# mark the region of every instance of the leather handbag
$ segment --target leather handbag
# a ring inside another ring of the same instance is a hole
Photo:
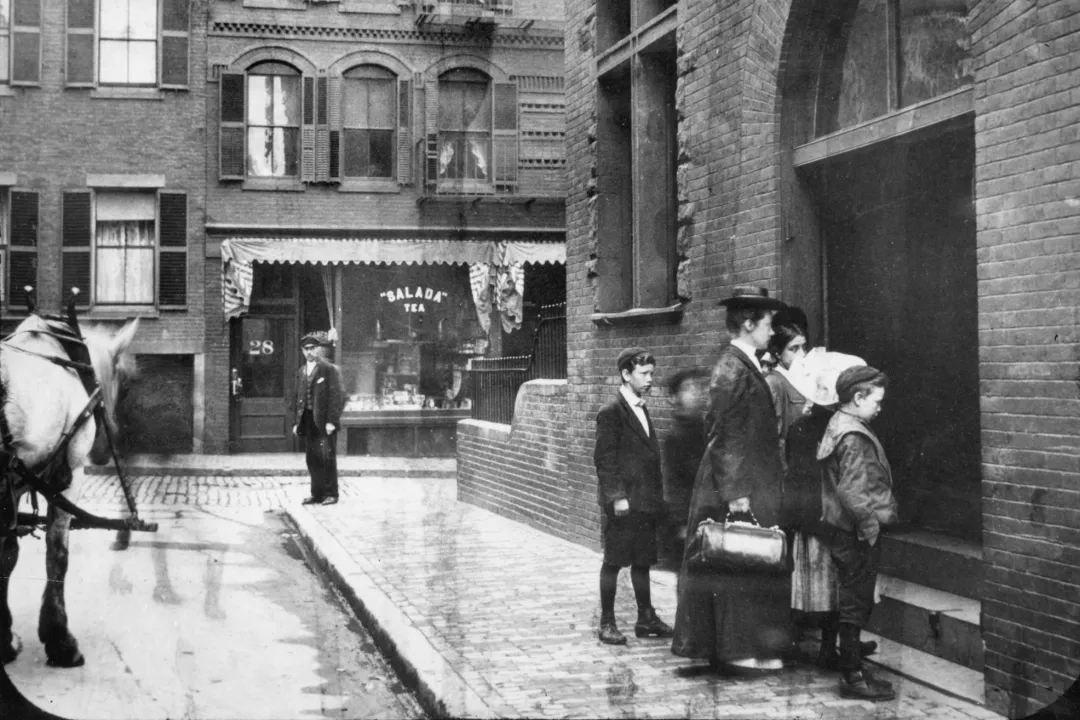
[[[688,558],[689,569],[705,572],[712,571],[746,573],[777,574],[789,572],[787,542],[785,533],[777,527],[763,528],[751,513],[752,522],[725,520],[721,522],[707,520],[700,523],[691,542]]]

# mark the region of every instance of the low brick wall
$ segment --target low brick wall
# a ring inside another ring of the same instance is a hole
[[[515,405],[514,423],[510,425],[474,420],[463,421],[458,424],[457,439],[458,499],[575,542],[595,546],[598,541],[596,534],[581,518],[576,519],[567,513],[567,385],[565,380],[536,380],[525,383],[519,391]]]

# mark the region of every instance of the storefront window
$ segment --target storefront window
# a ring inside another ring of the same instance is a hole
[[[391,407],[400,408],[443,409],[469,407],[470,399],[464,371],[470,356],[483,354],[487,340],[478,322],[471,297],[467,267],[455,265],[372,265],[342,269],[343,304],[339,362],[349,401],[346,410],[366,410]]]

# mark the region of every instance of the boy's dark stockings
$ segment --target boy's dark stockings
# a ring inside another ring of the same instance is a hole
[[[613,617],[618,575],[621,567],[604,563],[601,568],[600,577],[600,592],[602,617]],[[631,566],[631,580],[639,612],[651,608],[650,570],[648,566]]]

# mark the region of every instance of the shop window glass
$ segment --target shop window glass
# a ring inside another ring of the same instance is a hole
[[[344,141],[343,172],[345,177],[368,178],[392,178],[396,164],[395,141],[395,130],[397,114],[397,77],[390,72],[381,68],[368,66],[351,70],[344,74],[343,123]]]
[[[492,127],[493,116],[491,86],[490,79],[478,72],[469,70],[454,70],[440,77],[439,90],[438,126],[439,130],[438,173],[439,180],[466,180],[490,182]]]
[[[247,76],[247,174],[253,177],[284,177],[298,175],[299,155],[301,90],[299,73],[291,67],[280,63],[263,63],[252,67]]]
[[[901,0],[899,8],[900,72],[900,105],[907,106],[941,95],[973,82],[973,72],[970,54],[970,38],[967,22],[966,3],[962,0]]]

